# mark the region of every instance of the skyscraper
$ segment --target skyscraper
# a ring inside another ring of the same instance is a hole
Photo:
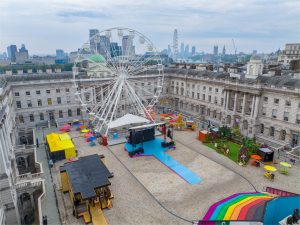
[[[112,57],[121,56],[122,54],[122,47],[117,44],[119,43],[115,42],[111,42],[110,45],[111,58]]]
[[[185,47],[184,55],[185,57],[189,57],[189,45],[188,43]]]
[[[170,55],[172,51],[171,48],[170,44],[169,46],[168,44],[167,55]],[[178,49],[177,47],[177,51],[178,53]],[[175,58],[175,57],[174,56],[174,58]],[[177,57],[176,56],[176,58],[177,58]]]
[[[183,57],[184,57],[184,44],[182,41],[180,48],[180,56]]]
[[[90,49],[92,53],[96,53],[99,51],[98,47],[100,46],[97,46],[100,40],[98,40],[98,35],[96,34],[99,34],[99,30],[97,29],[90,29],[89,32],[90,45]]]
[[[16,57],[17,47],[16,45],[11,45],[7,47],[8,58],[12,61],[10,62],[14,62],[16,61]]]
[[[100,37],[98,52],[102,55],[107,58],[110,54],[110,40],[107,36],[103,35],[100,36]]]
[[[177,29],[174,30],[173,39],[173,60],[176,61],[177,61],[178,55],[178,34]]]
[[[18,50],[20,51],[15,53],[16,58],[16,62],[21,64],[22,63],[26,63],[24,62],[28,61],[29,56],[28,54],[28,50],[26,49],[24,44],[22,44],[20,49]]]
[[[125,56],[131,56],[135,54],[135,47],[133,46],[133,42],[132,37],[128,36],[130,35],[125,35],[124,37],[123,35],[122,42],[122,55]]]
[[[223,47],[222,54],[225,55],[226,54],[226,50],[225,45]]]
[[[194,46],[192,46],[192,50],[191,53],[193,57],[196,53],[196,47]]]
[[[217,56],[218,54],[218,45],[214,45],[213,51],[213,55]]]

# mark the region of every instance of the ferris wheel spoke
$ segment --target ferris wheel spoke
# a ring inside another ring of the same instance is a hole
[[[104,121],[108,121],[108,118],[110,118],[109,121],[111,122],[114,115],[117,104],[119,101],[120,93],[122,92],[122,88],[124,83],[124,80],[121,80],[118,88],[117,92],[114,93],[114,97],[111,102],[111,103],[108,108],[107,112],[104,118]],[[100,127],[100,131],[102,129],[103,123]]]
[[[144,114],[145,112],[153,122],[153,119],[149,112],[148,111],[141,102],[139,98],[136,94],[131,85],[126,81],[126,83],[133,96],[134,97],[141,108],[142,109],[144,110]]]
[[[107,49],[106,44],[104,44],[100,47],[104,47],[104,50],[107,58],[106,58],[107,60],[107,64],[111,65],[117,73],[118,72],[119,72],[118,68],[116,67],[116,63],[115,58],[114,60],[111,56],[111,52],[109,48],[109,50]]]
[[[137,115],[138,113],[138,115],[141,114],[141,110],[140,107],[137,107],[138,103],[136,103],[136,101],[129,90],[129,88],[125,88],[125,93],[126,93],[128,97],[129,103],[130,112],[134,113],[135,111]]]
[[[143,66],[148,66],[147,63],[147,62],[151,62],[151,60],[157,58],[154,56],[150,56],[152,57],[148,59],[142,63],[138,63],[134,64],[134,67],[128,71],[129,75],[137,74],[136,73],[136,72],[143,71],[145,71],[145,67]]]
[[[158,99],[162,91],[163,79],[163,68],[160,69],[161,61],[159,56],[151,41],[141,33],[127,28],[112,28],[99,32],[87,41],[78,52],[78,56],[74,63],[73,76],[74,87],[77,89],[76,96],[81,104],[82,108],[88,113],[95,128],[107,135],[109,130],[109,123],[121,116],[129,112],[137,115],[141,115],[153,121],[150,113]],[[97,54],[103,54],[105,61],[95,56]],[[84,72],[88,77],[79,75],[79,71]],[[82,83],[87,84],[87,88],[83,88]],[[92,39],[95,43],[92,47]],[[148,79],[149,75],[154,75],[152,76]]]
[[[113,87],[110,91],[105,99],[101,102],[100,102],[94,107],[92,112],[96,111],[95,116],[96,114],[98,119],[102,119],[103,115],[103,111],[104,113],[105,111],[104,107],[108,105],[108,103],[110,100],[114,91],[118,84],[119,83],[115,83]],[[100,118],[99,116],[100,114]]]
[[[136,88],[137,88],[143,92],[141,93],[146,92],[148,94],[153,96],[153,93],[149,92],[151,91],[146,90],[145,86],[144,88],[143,88],[138,85],[137,85],[134,83],[130,81],[127,81]]]
[[[107,96],[104,100],[102,105],[101,105],[99,110],[98,110],[97,114],[98,116],[100,112],[101,113],[100,118],[103,118],[105,112],[107,108],[108,105],[109,107],[109,103],[112,101],[113,97],[113,96],[119,85],[118,79],[117,81],[114,85],[112,89],[110,91]]]

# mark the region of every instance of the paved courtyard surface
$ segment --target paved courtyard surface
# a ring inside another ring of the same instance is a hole
[[[238,192],[246,192],[258,190],[262,191],[264,186],[269,186],[279,188],[285,190],[299,193],[300,188],[299,183],[299,168],[294,167],[290,170],[290,174],[287,176],[276,173],[274,182],[264,179],[263,174],[263,168],[258,168],[250,166],[242,167],[232,161],[224,156],[217,153],[213,150],[203,145],[196,138],[196,132],[182,131],[175,132],[176,150],[170,150],[166,153],[201,177],[203,181],[195,185],[190,185],[158,160],[153,157],[146,157],[130,158],[124,148],[124,144],[112,146],[108,148],[98,145],[91,148],[79,132],[73,131],[70,134],[76,147],[80,156],[95,154],[103,154],[105,157],[105,163],[110,171],[116,175],[110,180],[112,184],[110,187],[115,198],[113,200],[113,208],[109,210],[104,210],[104,214],[107,219],[109,224],[115,225],[124,224],[188,224],[186,220],[191,221],[201,219],[212,204],[228,196]],[[84,224],[82,219],[77,220],[73,216],[69,195],[61,193],[58,188],[56,190],[60,214],[63,224]],[[54,182],[60,188],[59,166],[65,162],[56,163],[52,171]]]
[[[55,225],[60,224],[59,214],[58,211],[56,203],[56,199],[52,180],[49,167],[44,143],[43,142],[43,131],[44,130],[40,129],[36,131],[36,137],[39,141],[39,146],[36,151],[37,155],[37,161],[41,163],[43,168],[45,181],[45,185],[46,193],[44,198],[42,202],[42,211],[44,216],[47,216],[47,221],[49,225]],[[45,132],[50,132],[55,129],[46,129]]]

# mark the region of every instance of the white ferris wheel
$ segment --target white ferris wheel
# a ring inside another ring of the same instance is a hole
[[[88,117],[95,129],[107,135],[109,130],[109,124],[116,119],[128,113],[144,117],[152,121],[154,120],[153,115],[154,108],[162,92],[164,78],[163,67],[160,56],[151,41],[145,36],[139,32],[128,28],[112,28],[100,32],[96,31],[94,35],[78,50],[78,54],[73,67],[73,80],[76,90],[75,94],[80,102],[83,112],[87,113]],[[87,85],[82,85],[83,80]]]

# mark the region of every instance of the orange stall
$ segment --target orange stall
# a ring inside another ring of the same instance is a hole
[[[207,137],[208,133],[208,131],[206,130],[201,130],[200,132],[199,130],[198,139],[201,141],[205,141]]]

